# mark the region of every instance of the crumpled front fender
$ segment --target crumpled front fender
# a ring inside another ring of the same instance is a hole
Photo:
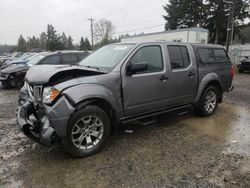
[[[67,89],[63,91],[63,95],[64,95],[75,105],[83,101],[90,99],[102,99],[106,101],[111,105],[114,110],[116,114],[117,118],[120,117],[121,113],[121,106],[119,102],[118,102],[116,98],[111,91],[107,88],[101,85],[95,84],[81,84],[83,85],[78,85]]]

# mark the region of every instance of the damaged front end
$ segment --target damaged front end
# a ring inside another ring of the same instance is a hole
[[[26,75],[24,87],[21,90],[19,96],[19,105],[17,115],[18,122],[24,134],[35,141],[48,146],[52,145],[57,139],[55,138],[65,138],[67,135],[67,127],[69,119],[75,110],[75,107],[69,97],[64,94],[64,91],[71,87],[81,84],[80,80],[77,79],[93,76],[101,75],[105,73],[103,72],[83,69],[78,66],[42,66],[38,67],[35,66],[30,69]],[[57,86],[61,84],[61,88]],[[76,78],[75,82],[72,81]]]
[[[48,146],[52,145],[56,138],[56,135],[53,128],[50,126],[48,118],[44,115],[42,108],[35,109],[34,105],[32,102],[28,101],[26,103],[19,107],[18,108],[17,118],[18,120],[19,125],[22,131],[25,135],[33,140],[42,144]],[[43,117],[38,117],[41,116]]]
[[[40,86],[33,86],[26,83],[25,82],[25,86],[21,89],[19,97],[19,106],[17,110],[17,117],[18,123],[22,131],[27,136],[33,140],[42,144],[48,146],[52,145],[58,137],[64,137],[66,134],[66,129],[68,120],[74,108],[72,107],[64,96],[58,96],[56,100],[55,100],[50,104],[45,104],[43,96],[44,95],[44,91],[46,87]]]

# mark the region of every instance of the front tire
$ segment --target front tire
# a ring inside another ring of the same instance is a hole
[[[217,87],[213,86],[210,86],[206,88],[201,97],[197,107],[195,109],[198,114],[199,115],[204,117],[212,115],[216,110],[218,105],[218,100],[219,92]]]
[[[87,106],[77,112],[70,118],[67,129],[67,137],[62,139],[62,143],[66,151],[72,155],[76,157],[86,157],[92,155],[101,150],[106,140],[109,135],[111,126],[109,116],[102,109],[97,106]]]

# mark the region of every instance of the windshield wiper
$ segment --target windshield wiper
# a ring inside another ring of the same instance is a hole
[[[83,67],[92,68],[99,70],[100,70],[100,68],[96,66],[83,65]]]

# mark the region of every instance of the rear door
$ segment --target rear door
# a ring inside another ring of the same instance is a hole
[[[166,61],[170,65],[170,69],[168,75],[169,78],[167,82],[167,87],[164,87],[163,91],[167,97],[165,100],[165,104],[169,106],[177,106],[191,103],[194,99],[196,94],[197,88],[197,80],[198,76],[197,69],[197,64],[194,52],[191,46],[182,44],[184,45],[166,45],[166,52],[167,56]]]
[[[71,58],[70,56],[71,62],[71,64],[74,65],[78,63],[79,62],[78,55],[77,53],[72,53],[70,54]]]
[[[62,64],[65,64],[70,65],[71,63],[71,54],[69,53],[62,53],[61,56],[61,60]]]

